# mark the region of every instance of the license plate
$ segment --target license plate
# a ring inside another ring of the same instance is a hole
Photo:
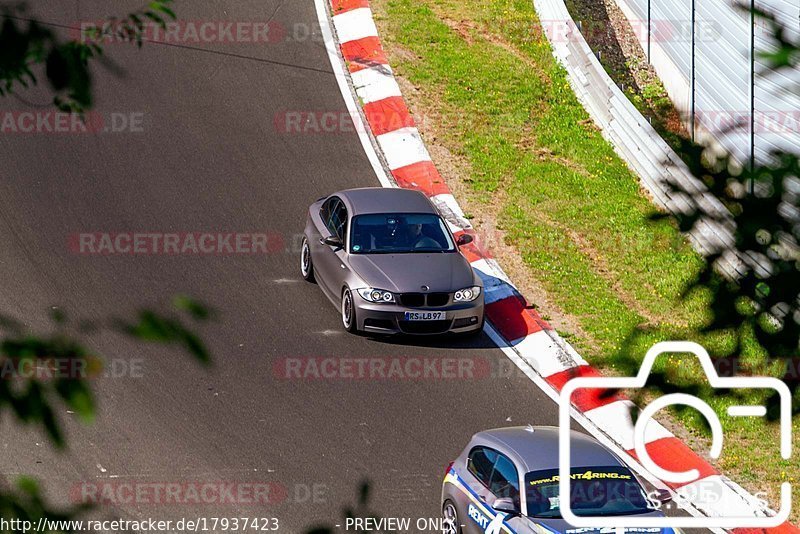
[[[423,321],[446,320],[446,313],[442,311],[422,311],[420,312],[406,312],[404,317],[406,321]]]

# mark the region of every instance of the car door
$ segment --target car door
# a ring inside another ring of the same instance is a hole
[[[492,519],[488,502],[491,501],[489,488],[492,472],[498,455],[497,451],[487,447],[477,446],[470,450],[467,461],[467,468],[463,478],[464,482],[477,502],[472,499],[466,499],[464,509],[459,511],[464,534],[484,534]]]
[[[511,498],[519,510],[520,506],[520,481],[518,471],[513,463],[508,457],[493,449],[486,447],[476,447],[470,452],[467,468],[468,474],[465,478],[483,506],[475,505],[471,506],[467,505],[462,522],[465,526],[465,532],[472,534],[499,534],[506,531],[501,525],[505,524],[518,533],[526,533],[531,532],[527,518],[495,511],[492,505],[499,498]]]
[[[333,299],[338,301],[341,296],[340,291],[345,273],[344,262],[348,216],[347,210],[343,202],[337,197],[331,197],[323,206],[323,213],[327,217],[323,220],[325,227],[322,231],[322,236],[318,242],[317,256],[315,258],[315,268],[321,273],[323,281],[321,284]],[[329,236],[337,236],[341,241],[343,245],[339,247],[325,244],[322,240]]]
[[[322,204],[317,215],[310,217],[313,223],[314,233],[309,236],[309,245],[311,250],[315,273],[316,280],[325,293],[329,293],[328,287],[330,282],[327,279],[323,261],[324,257],[327,252],[327,246],[321,241],[332,233],[328,227],[328,223],[334,203],[339,201],[338,197],[332,196],[325,200]]]
[[[521,510],[520,487],[520,478],[519,473],[513,461],[499,452],[494,466],[489,485],[489,491],[490,507],[498,498],[511,498],[516,506],[517,510]],[[501,520],[519,534],[532,532],[529,520],[523,516],[494,511],[504,518]],[[485,532],[501,532],[501,530],[488,530]],[[496,519],[496,523],[500,523],[501,519]]]

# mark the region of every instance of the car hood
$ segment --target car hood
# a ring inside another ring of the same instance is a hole
[[[617,529],[609,528],[582,528],[574,527],[562,519],[550,519],[528,518],[528,520],[545,527],[551,531],[563,534],[614,534]],[[674,534],[676,531],[670,528],[625,528],[624,532],[628,534]],[[655,512],[638,515],[635,517],[664,517],[663,512],[653,511]],[[624,521],[624,517],[621,516],[617,518]]]
[[[409,253],[407,254],[354,254],[349,257],[350,267],[364,282],[367,286],[386,290],[398,293],[422,291],[421,286],[428,286],[430,292],[452,292],[475,284],[475,276],[467,260],[459,253]]]

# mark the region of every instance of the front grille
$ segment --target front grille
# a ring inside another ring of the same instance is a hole
[[[420,307],[424,306],[425,300],[425,295],[422,293],[404,293],[399,295],[400,304],[404,306],[415,307]]]
[[[452,321],[448,320],[424,321],[401,321],[403,320],[397,322],[401,330],[406,333],[413,334],[432,334],[443,333],[449,330]]]
[[[448,293],[431,293],[427,295],[427,306],[431,307],[435,307],[444,306],[448,304],[450,297]]]
[[[450,293],[432,293],[428,294],[420,293],[403,293],[399,295],[399,302],[402,306],[413,307],[439,307],[447,305],[450,299]]]

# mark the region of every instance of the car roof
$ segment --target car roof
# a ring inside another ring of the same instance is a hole
[[[482,431],[473,436],[471,447],[483,445],[494,449],[506,455],[526,472],[559,468],[559,428],[551,426],[519,426]],[[570,430],[571,444],[572,467],[591,467],[624,465],[617,456],[593,438],[581,432]]]
[[[351,215],[357,215],[373,213],[428,213],[437,214],[437,211],[425,195],[419,191],[395,188],[371,187],[345,190],[334,194],[343,199]]]

